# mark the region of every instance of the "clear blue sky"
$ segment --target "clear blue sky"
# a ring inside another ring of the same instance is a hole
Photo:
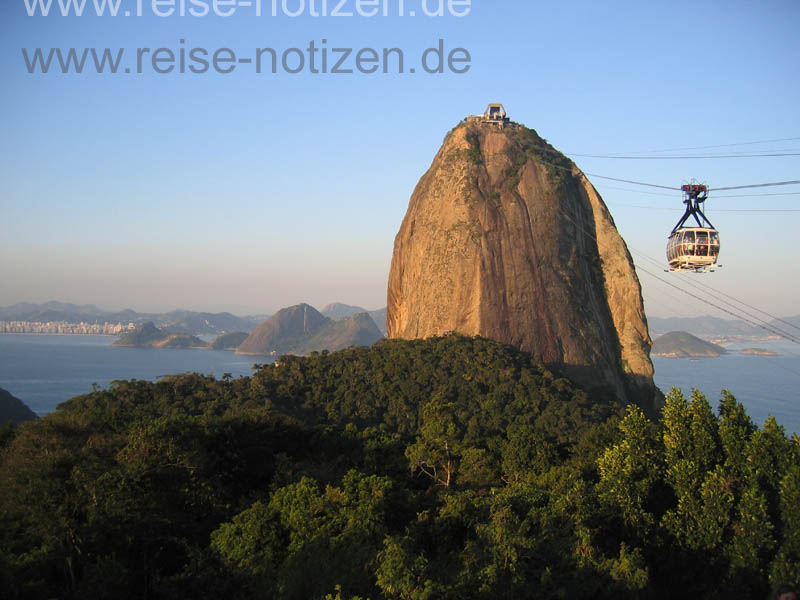
[[[318,307],[336,300],[372,309],[384,306],[393,242],[416,182],[428,167],[448,130],[466,115],[482,111],[489,101],[503,101],[512,119],[531,127],[568,154],[630,152],[800,137],[800,4],[795,0],[752,2],[561,2],[477,0],[466,17],[256,17],[252,8],[240,7],[234,17],[105,17],[85,16],[27,17],[26,0],[5,0],[0,9],[0,124],[0,305],[55,299],[112,308],[226,310],[238,313],[269,312],[304,300]],[[233,73],[99,74],[28,74],[20,48],[125,48],[124,65],[135,65],[136,48],[231,48],[240,56],[252,56],[257,48],[320,47],[324,38],[328,47],[401,48],[414,74],[257,74],[242,63]],[[800,186],[750,191],[790,195],[711,199],[706,209],[722,235],[724,268],[701,281],[765,310],[782,315],[797,314],[800,212],[737,212],[751,209],[800,210]],[[574,158],[585,172],[676,186],[694,177],[715,187],[800,179],[800,157],[651,161]],[[680,196],[593,178],[638,262],[669,280],[642,256],[663,260],[666,236],[680,215]],[[645,274],[641,274],[649,314],[669,316],[714,312]],[[419,55],[442,38],[446,49],[466,48],[472,57],[470,72],[428,75],[418,67]],[[691,154],[800,149],[800,140],[685,152]],[[423,0],[405,0],[407,12]],[[394,12],[400,0],[387,0]]]

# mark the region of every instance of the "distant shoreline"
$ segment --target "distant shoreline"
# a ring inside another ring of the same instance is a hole
[[[116,337],[120,337],[116,334],[88,333],[70,333],[48,332],[0,332],[0,336],[5,335],[35,335],[68,336],[84,337],[89,336]]]
[[[666,354],[656,353],[652,353],[651,356],[655,356],[660,358],[671,359],[681,359],[690,360],[709,359],[718,358],[723,355],[702,355],[684,354],[670,353]]]
[[[761,348],[744,348],[739,351],[739,355],[750,356],[754,356],[777,357],[782,356],[780,353],[773,351]]]

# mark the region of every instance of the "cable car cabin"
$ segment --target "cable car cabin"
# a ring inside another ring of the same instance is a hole
[[[671,271],[696,271],[701,272],[716,264],[720,250],[720,238],[717,229],[705,227],[694,227],[692,228],[682,228],[672,232],[667,245],[667,257]]]
[[[684,214],[672,230],[669,237],[667,247],[667,257],[670,271],[687,271],[704,272],[716,264],[720,249],[720,243],[719,232],[708,220],[701,207],[708,197],[708,186],[694,183],[681,186],[684,197],[683,202],[686,206]],[[686,222],[691,216],[696,223],[696,227],[686,226]]]

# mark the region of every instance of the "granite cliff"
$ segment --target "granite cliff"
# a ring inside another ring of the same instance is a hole
[[[605,204],[583,172],[532,130],[514,123],[495,123],[470,118],[451,131],[412,195],[406,216],[396,237],[388,287],[387,336],[391,338],[425,338],[450,332],[483,336],[521,348],[586,387],[606,387],[623,402],[635,401],[651,412],[658,407],[662,397],[653,384],[653,368],[649,356],[651,343],[643,308],[640,285],[628,251]]]

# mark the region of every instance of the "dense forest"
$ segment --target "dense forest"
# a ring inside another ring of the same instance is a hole
[[[513,348],[482,339],[450,336],[422,341],[383,340],[371,347],[282,359],[241,378],[180,374],[154,382],[116,381],[107,389],[71,399],[46,418],[0,431],[0,597],[8,599],[290,599],[303,600],[599,598],[766,598],[774,584],[800,585],[800,440],[769,419],[759,429],[732,395],[724,391],[716,411],[703,395],[671,391],[659,421],[648,420],[639,408],[588,394]]]

